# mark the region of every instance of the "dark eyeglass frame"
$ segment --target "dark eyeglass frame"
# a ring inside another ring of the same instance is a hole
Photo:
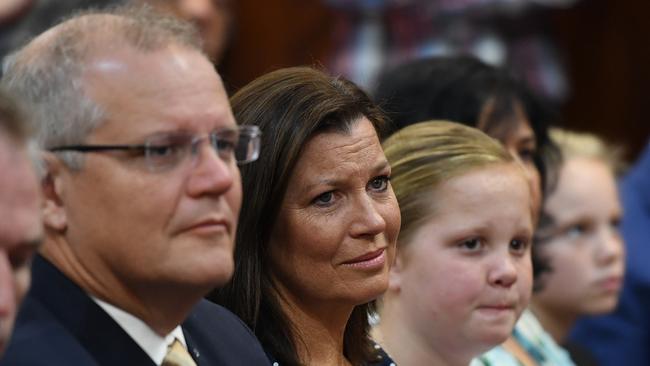
[[[199,146],[202,141],[207,139],[222,160],[227,161],[234,157],[238,165],[242,165],[255,161],[259,157],[261,132],[256,125],[244,125],[234,129],[223,129],[212,132],[206,135],[195,135],[187,133],[167,133],[148,137],[143,144],[129,144],[87,145],[83,144],[58,146],[46,149],[51,152],[64,152],[68,151],[84,153],[111,151],[117,151],[138,152],[143,154],[147,160],[147,165],[152,172],[172,168],[180,163],[187,157],[197,155]],[[163,164],[159,164],[153,161],[154,150],[177,148],[177,157],[170,157],[170,161]],[[174,143],[152,143],[151,140],[167,138],[179,140]],[[244,152],[243,156],[236,153]]]

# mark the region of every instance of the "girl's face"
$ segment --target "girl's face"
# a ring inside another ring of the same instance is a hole
[[[408,242],[403,242],[395,264],[391,271],[390,285],[406,316],[407,325],[428,344],[446,353],[457,352],[479,354],[503,342],[510,334],[518,317],[527,305],[531,294],[532,280],[531,256],[532,216],[529,184],[521,168],[514,163],[494,165],[474,170],[446,181],[434,189],[431,196],[432,214],[413,235]]]
[[[617,227],[621,216],[621,210],[615,180],[608,166],[600,160],[581,158],[573,158],[565,162],[560,172],[558,184],[554,192],[546,200],[544,213],[549,222],[548,227],[540,228],[539,254],[549,259],[551,270],[544,278],[542,290],[535,295],[534,303],[547,311],[558,314],[563,317],[575,317],[586,314],[597,314],[612,311],[617,303],[624,270],[624,246]]]

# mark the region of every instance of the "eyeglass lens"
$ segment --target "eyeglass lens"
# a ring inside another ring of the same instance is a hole
[[[206,137],[198,137],[188,134],[167,134],[150,137],[145,143],[145,154],[150,170],[160,170],[172,168],[191,155],[196,156],[203,140],[207,139],[223,161],[230,161],[234,158],[238,164],[245,164],[256,160],[259,156],[260,140],[260,133],[256,126],[241,126],[240,131],[234,130],[225,130],[214,132]]]

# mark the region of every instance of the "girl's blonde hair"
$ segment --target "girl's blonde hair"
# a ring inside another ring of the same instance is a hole
[[[385,154],[392,168],[391,182],[400,207],[402,220],[399,243],[408,242],[414,231],[434,213],[435,205],[431,197],[432,193],[439,184],[472,170],[495,164],[514,163],[514,159],[499,142],[477,129],[456,123],[445,121],[428,121],[407,126],[394,134],[383,143]]]

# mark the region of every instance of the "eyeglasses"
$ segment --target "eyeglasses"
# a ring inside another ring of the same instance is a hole
[[[247,125],[232,129],[223,129],[210,133],[206,136],[199,136],[187,133],[162,133],[148,137],[143,144],[97,145],[78,145],[60,146],[48,149],[52,152],[72,151],[81,153],[111,151],[129,151],[144,156],[146,165],[150,171],[158,172],[173,169],[190,156],[195,163],[201,143],[206,139],[224,162],[235,160],[238,165],[249,163],[254,161],[258,158],[260,150],[260,140],[261,132],[257,126]]]

